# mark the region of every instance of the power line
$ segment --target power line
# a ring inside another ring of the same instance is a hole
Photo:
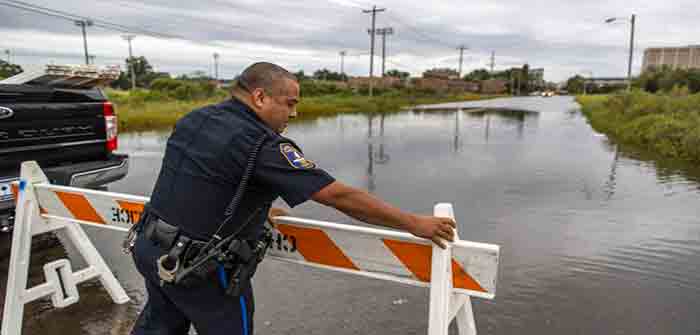
[[[40,6],[17,0],[2,0],[7,1],[24,6],[31,7],[64,15],[73,17],[84,20],[90,20],[94,22],[96,26],[100,26],[107,29],[118,30],[124,32],[139,32],[143,34],[161,38],[183,38],[179,36],[155,32],[142,28],[113,23],[99,18],[90,18],[65,12],[58,10]]]
[[[387,62],[395,66],[411,71],[418,72],[422,72],[422,70],[412,66],[408,66],[391,60],[387,60]]]
[[[204,23],[208,25],[212,25],[216,28],[223,28],[235,30],[246,31],[245,27],[224,23],[226,22],[208,20],[193,16],[170,12],[167,17],[177,16],[183,19],[176,21],[180,22],[187,21],[185,22],[195,21]],[[132,2],[126,1],[118,1],[119,5],[117,6],[111,1],[107,1],[106,5],[113,7],[121,7],[128,8],[139,11],[144,11],[142,10],[147,9],[162,8],[158,6],[147,5],[135,6]],[[168,21],[159,20],[153,16],[143,15],[141,12],[141,15],[149,18],[149,20],[165,23],[167,25],[172,25],[177,23],[166,22]]]
[[[76,19],[73,17],[69,17],[62,15],[46,12],[35,9],[28,8],[17,5],[11,3],[7,3],[1,0],[0,1],[0,5],[4,5],[6,6],[24,10],[33,12],[53,17],[68,20],[73,21]]]
[[[423,41],[431,42],[451,49],[455,47],[454,45],[435,38],[425,33],[420,31],[414,27],[404,21],[397,16],[390,13],[388,13],[389,19],[407,28],[413,32],[418,35],[423,36]]]
[[[92,21],[94,26],[126,33],[132,33],[136,32],[158,38],[179,39],[184,39],[183,37],[175,35],[160,33],[137,27],[132,27],[114,23],[101,19],[91,18],[73,14],[62,11],[36,5],[25,2],[14,0],[0,0],[0,5],[4,5],[10,7],[53,17],[71,21]]]
[[[168,17],[176,16],[182,18],[182,20],[178,19],[177,22],[183,22],[194,21],[203,23],[210,27],[214,27],[217,29],[224,29],[224,31],[228,31],[227,29],[240,31],[248,36],[256,38],[267,37],[267,35],[253,33],[250,29],[247,29],[242,26],[227,24],[217,20],[209,20],[199,17],[168,12],[167,18]],[[143,12],[144,10],[151,9],[156,9],[160,8],[159,6],[145,5],[136,5],[129,1],[118,1],[118,7],[124,7]],[[217,48],[227,48],[226,46],[220,43],[215,43],[187,38],[179,36],[180,39],[206,45]],[[292,53],[267,50],[265,53],[291,57],[306,56]],[[151,20],[162,23],[166,25],[172,25],[173,23],[161,20],[159,20],[153,16],[146,16]],[[115,6],[111,1],[107,1],[106,5],[114,7]],[[226,4],[225,2],[215,1],[214,2]]]
[[[40,14],[54,17],[74,22],[78,21],[83,22],[92,21],[92,25],[108,29],[127,33],[140,32],[145,32],[144,35],[159,38],[174,39],[178,39],[206,45],[213,47],[221,48],[223,46],[218,43],[214,43],[203,41],[198,41],[186,38],[182,36],[155,33],[146,29],[123,26],[130,29],[124,29],[117,27],[108,26],[100,23],[105,21],[90,19],[89,18],[51,9],[46,7],[34,6],[30,4],[14,0],[0,0],[0,5],[2,5]],[[265,52],[275,54],[286,56],[300,56],[287,53],[283,53],[270,51]],[[248,59],[258,59],[255,57],[245,57]],[[14,2],[20,3],[16,5]]]

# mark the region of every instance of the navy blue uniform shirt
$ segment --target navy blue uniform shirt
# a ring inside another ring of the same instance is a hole
[[[293,207],[307,200],[315,193],[334,181],[333,177],[305,158],[299,147],[292,141],[272,131],[249,107],[237,100],[233,99],[221,103],[194,110],[178,121],[173,132],[168,140],[161,168],[150,202],[153,209],[166,221],[181,228],[189,237],[208,240],[216,230],[224,218],[224,212],[235,193],[245,168],[249,154],[264,133],[268,136],[258,155],[258,160],[244,196],[233,218],[222,231],[221,236],[227,236],[248,220],[252,220],[240,235],[247,239],[256,239],[262,231],[263,224],[273,200],[281,196],[289,206]]]

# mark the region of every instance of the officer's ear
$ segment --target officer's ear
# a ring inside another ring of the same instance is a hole
[[[264,90],[261,88],[255,88],[251,93],[253,104],[258,108],[262,108],[264,104],[265,94]]]

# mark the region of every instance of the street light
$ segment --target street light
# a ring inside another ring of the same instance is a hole
[[[634,45],[634,39],[635,27],[636,15],[632,14],[629,20],[631,25],[630,32],[630,46],[629,50],[628,71],[628,85],[627,87],[628,93],[631,89],[631,74],[632,64]],[[612,17],[605,20],[605,23],[609,24],[619,20],[627,20],[626,18]]]

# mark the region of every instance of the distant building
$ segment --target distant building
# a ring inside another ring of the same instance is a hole
[[[460,79],[458,71],[451,69],[445,68],[443,69],[434,69],[428,70],[423,73],[423,78],[430,79],[434,79],[453,80]]]
[[[378,88],[397,88],[403,86],[403,82],[400,78],[396,77],[387,76],[385,77],[375,77],[372,79],[373,87]],[[369,87],[370,77],[352,77],[348,79],[347,85],[351,88],[357,89],[360,88],[365,88]]]
[[[693,45],[695,46],[675,47],[667,47],[649,48],[645,49],[644,54],[642,71],[655,67],[667,66],[673,69],[695,69],[700,68],[700,45]]]
[[[443,92],[460,93],[471,92],[475,93],[479,91],[480,85],[476,82],[469,82],[457,79],[450,80],[437,78],[427,78],[415,78],[411,79],[411,85],[415,88],[421,90],[431,90],[437,92]]]
[[[501,94],[507,92],[507,86],[508,82],[505,80],[491,79],[493,80],[485,80],[481,82],[481,93],[488,94]]]
[[[627,78],[617,77],[601,77],[597,78],[585,78],[584,83],[588,87],[592,86],[598,89],[602,88],[615,87],[626,87],[628,83]]]
[[[542,68],[536,68],[534,69],[529,69],[528,74],[528,79],[530,88],[535,89],[541,89],[545,87],[544,73],[544,69]]]
[[[462,80],[456,79],[458,80],[448,80],[448,90],[454,92],[471,92],[476,93],[480,91],[480,86],[478,82],[470,82]]]

